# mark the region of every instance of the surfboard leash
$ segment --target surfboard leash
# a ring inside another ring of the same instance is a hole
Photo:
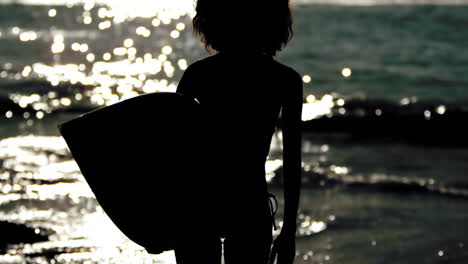
[[[275,220],[275,216],[278,209],[278,203],[276,197],[272,193],[268,193],[268,198],[270,213],[272,217],[272,222],[275,232],[277,229],[277,228]]]

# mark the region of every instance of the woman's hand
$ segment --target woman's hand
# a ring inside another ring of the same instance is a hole
[[[275,240],[271,251],[270,258],[270,264],[274,263],[275,257],[277,260],[276,264],[293,264],[295,256],[295,232],[292,231],[290,232],[282,230],[281,232]]]

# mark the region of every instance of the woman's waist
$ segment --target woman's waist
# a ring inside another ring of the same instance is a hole
[[[214,218],[218,220],[218,227],[222,230],[226,231],[243,230],[250,228],[256,229],[260,226],[272,226],[272,216],[269,205],[268,197],[258,195],[254,198],[244,199],[246,197],[241,197],[237,196],[237,199],[229,199],[222,201],[218,209]]]

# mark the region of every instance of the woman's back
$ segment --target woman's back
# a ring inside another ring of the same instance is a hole
[[[178,92],[197,98],[203,107],[204,112],[207,143],[204,149],[209,180],[216,189],[215,195],[219,203],[214,206],[228,218],[234,220],[239,210],[246,210],[248,206],[256,207],[260,203],[264,204],[264,198],[267,191],[264,166],[281,107],[291,95],[292,83],[294,79],[301,78],[294,70],[275,61],[271,56],[223,52],[194,63],[187,69],[178,86]]]
[[[182,78],[177,91],[197,98],[205,111],[205,115],[209,129],[206,131],[214,152],[211,158],[217,160],[211,165],[223,167],[226,173],[234,172],[238,174],[231,184],[242,183],[246,188],[245,183],[252,183],[255,179],[244,179],[248,182],[240,180],[251,171],[255,171],[255,177],[262,177],[257,173],[264,172],[264,165],[280,111],[281,106],[286,98],[291,92],[291,79],[297,75],[294,70],[277,62],[268,56],[233,53],[221,53],[196,62],[191,65]]]

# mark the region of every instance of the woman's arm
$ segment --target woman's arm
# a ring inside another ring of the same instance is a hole
[[[285,205],[282,231],[294,233],[296,232],[296,221],[299,204],[301,180],[301,173],[302,169],[301,164],[301,128],[302,116],[303,94],[302,80],[300,76],[297,75],[290,90],[291,92],[282,109],[282,124],[283,146],[283,182]]]
[[[295,244],[296,222],[299,205],[301,182],[301,174],[302,170],[301,163],[301,131],[303,94],[302,79],[299,74],[295,73],[292,83],[288,90],[288,94],[284,103],[281,116],[283,140],[283,182],[285,205],[284,210],[283,225],[280,234],[275,241],[272,250],[269,263],[272,263],[277,255],[277,264],[293,264],[295,256]]]

